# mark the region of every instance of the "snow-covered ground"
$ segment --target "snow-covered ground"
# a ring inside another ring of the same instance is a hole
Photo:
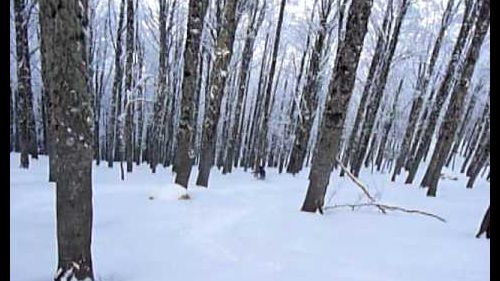
[[[214,169],[211,176],[209,189],[194,187],[188,191],[192,200],[177,200],[178,192],[174,186],[170,169],[160,169],[152,175],[146,165],[138,167],[121,182],[118,165],[109,170],[104,163],[93,170],[94,210],[93,240],[92,244],[94,269],[98,281],[177,281],[184,280],[224,281],[305,280],[370,281],[485,281],[490,279],[490,241],[474,237],[490,199],[489,182],[479,179],[474,189],[466,190],[464,176],[459,174],[459,181],[445,180],[440,181],[437,198],[427,198],[423,189],[402,184],[404,177],[400,177],[396,184],[389,182],[389,176],[363,171],[360,177],[381,202],[435,213],[447,219],[447,224],[426,216],[392,212],[384,216],[374,208],[356,210],[344,209],[327,210],[324,216],[299,212],[308,184],[306,171],[295,177],[269,169],[266,181],[255,180],[251,174],[239,170],[224,176]],[[19,154],[11,154],[10,175],[10,281],[32,281],[51,280],[56,267],[55,198],[54,186],[46,182],[48,159],[44,157],[32,162],[29,170],[18,169]],[[336,171],[332,177],[327,196],[328,205],[361,202],[365,200],[356,186],[348,178],[339,178]]]

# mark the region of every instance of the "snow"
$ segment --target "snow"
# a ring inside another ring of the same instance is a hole
[[[307,170],[294,177],[286,174],[279,175],[275,169],[268,169],[266,181],[256,180],[251,173],[238,170],[224,176],[214,169],[210,178],[210,188],[193,187],[188,190],[190,200],[177,200],[186,191],[173,183],[173,175],[169,169],[158,168],[156,174],[151,174],[146,164],[135,168],[133,173],[126,175],[126,181],[120,181],[119,164],[112,170],[103,163],[93,171],[94,222],[92,244],[94,271],[98,281],[207,280],[222,281],[229,280],[250,281],[261,280],[422,281],[443,280],[478,281],[490,280],[490,240],[474,238],[490,199],[489,183],[480,178],[472,190],[465,188],[466,179],[462,174],[446,171],[449,175],[458,176],[459,181],[441,179],[436,198],[426,198],[424,189],[403,184],[405,176],[401,175],[396,183],[390,183],[388,174],[371,174],[369,170],[363,170],[360,177],[379,202],[432,212],[445,218],[447,224],[426,216],[394,212],[383,215],[374,208],[325,210],[325,216],[299,212],[307,187]],[[48,183],[48,159],[41,155],[39,160],[32,160],[29,171],[18,169],[19,154],[11,154],[10,169],[10,281],[27,281],[50,280],[57,268],[54,184]],[[348,178],[338,178],[338,172],[333,173],[325,204],[359,203],[364,200],[359,190]],[[193,185],[197,170],[195,166],[190,180]],[[422,167],[417,176],[417,181],[425,171]]]

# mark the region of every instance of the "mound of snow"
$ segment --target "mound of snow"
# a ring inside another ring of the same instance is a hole
[[[149,197],[149,199],[154,200],[166,201],[170,201],[182,199],[186,199],[186,196],[189,197],[185,188],[178,184],[173,183],[166,186],[165,186],[154,189],[151,193]]]

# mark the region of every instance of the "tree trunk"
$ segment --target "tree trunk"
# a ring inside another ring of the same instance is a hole
[[[486,232],[486,235],[487,239],[490,239],[490,206],[489,206],[484,216],[479,230],[476,236],[476,238],[480,238],[481,235]]]
[[[330,13],[332,7],[333,1],[328,1],[328,3],[322,2],[323,6],[320,15],[320,29],[314,43],[314,47],[309,64],[309,70],[306,80],[306,84],[302,96],[300,110],[301,111],[295,133],[295,139],[290,157],[290,161],[287,168],[287,173],[296,174],[302,169],[306,155],[306,151],[310,138],[310,133],[317,110],[318,99],[317,95],[320,90],[320,77],[322,57],[322,53],[327,33],[327,19]]]
[[[397,89],[395,96],[390,114],[388,119],[385,123],[383,128],[384,130],[380,143],[375,163],[377,167],[377,171],[381,171],[382,162],[386,149],[386,143],[389,136],[389,133],[393,125],[394,121],[396,117],[396,110],[399,96],[401,92],[404,80],[402,78]]]
[[[440,112],[443,105],[448,96],[453,83],[453,78],[459,63],[461,55],[474,21],[474,13],[472,12],[471,5],[466,2],[466,9],[461,27],[446,73],[436,94],[436,99],[429,117],[427,126],[423,134],[422,139],[415,154],[410,154],[409,167],[409,173],[405,183],[410,184],[413,182],[420,163],[428,146],[430,146]]]
[[[31,83],[31,73],[29,47],[28,36],[28,10],[26,6],[26,0],[14,0],[15,24],[16,47],[18,87],[19,108],[17,116],[19,120],[19,127],[17,128],[20,132],[20,145],[21,151],[20,164],[21,168],[29,168],[29,153],[33,158],[37,158],[37,145],[35,123],[34,119],[33,98]]]
[[[47,53],[42,53],[46,58],[44,63],[46,76],[44,80],[53,100],[55,151],[57,158],[58,172],[66,176],[57,178],[56,201],[57,231],[58,259],[58,269],[55,277],[55,281],[84,280],[94,280],[91,252],[92,218],[92,190],[91,181],[93,133],[91,129],[92,119],[91,94],[88,90],[88,71],[86,41],[86,31],[88,27],[87,13],[88,2],[84,0],[40,0],[40,17],[42,42],[45,44],[51,42],[48,46],[42,46],[42,50],[51,50]],[[49,28],[58,25],[57,29]]]
[[[276,66],[276,62],[278,54],[284,13],[284,9],[286,4],[286,0],[281,0],[277,26],[274,40],[273,49],[271,57],[271,64],[269,72],[269,77],[265,91],[263,109],[263,118],[260,132],[259,136],[258,147],[259,152],[256,163],[263,165],[267,152],[267,135],[269,127],[269,118],[270,114],[269,109],[271,105],[270,101],[272,93],[272,88]]]
[[[126,166],[127,172],[132,172],[133,168],[133,133],[134,107],[135,101],[133,100],[135,95],[132,92],[132,79],[133,75],[132,71],[134,60],[134,5],[133,0],[127,0],[127,12],[126,35],[126,55],[125,78],[125,115],[125,125],[124,130],[125,136],[125,156],[127,164]]]
[[[243,128],[243,120],[239,121],[245,116],[242,113],[242,106],[248,91],[248,81],[250,74],[250,63],[252,59],[255,41],[257,35],[264,18],[265,13],[263,8],[259,9],[259,0],[253,3],[253,8],[250,22],[248,25],[246,32],[246,36],[242,56],[243,56],[239,74],[239,82],[234,121],[228,140],[227,154],[225,162],[226,162],[227,169],[230,173],[234,161],[235,167],[238,163],[241,147]]]
[[[220,110],[222,98],[224,94],[224,88],[229,69],[229,65],[233,51],[233,46],[237,27],[236,14],[237,0],[228,0],[224,5],[222,25],[220,32],[217,38],[213,71],[208,92],[208,98],[204,117],[199,171],[196,184],[204,187],[208,187],[209,174],[214,161],[214,154],[215,150],[217,126],[220,116]]]
[[[382,31],[379,33],[374,55],[372,58],[367,78],[364,87],[352,130],[348,139],[347,146],[343,155],[342,160],[343,164],[347,167],[348,164],[354,160],[354,151],[357,145],[356,139],[357,141],[358,132],[366,110],[367,104],[371,91],[376,72],[380,65],[380,62],[387,47],[387,42],[386,37],[389,32],[389,24],[391,20],[392,1],[388,1],[382,26]],[[344,176],[344,170],[341,169],[340,176]]]
[[[437,143],[433,153],[432,158],[425,175],[421,183],[421,187],[429,187],[427,196],[436,196],[437,186],[442,168],[450,151],[456,131],[458,127],[463,106],[465,95],[467,93],[480,51],[484,39],[489,28],[490,10],[490,0],[482,0],[478,18],[476,22],[473,38],[465,59],[464,66],[459,80],[453,90],[448,108],[439,132]],[[487,161],[485,159],[480,161]]]
[[[114,62],[115,66],[115,72],[113,84],[112,95],[110,118],[108,123],[107,144],[107,157],[108,167],[113,167],[113,163],[115,160],[116,155],[115,150],[117,146],[115,146],[116,140],[116,133],[119,126],[117,121],[118,121],[121,109],[121,89],[123,74],[121,59],[122,53],[122,32],[124,17],[125,0],[121,0],[119,18],[116,36],[115,53],[115,58]]]
[[[463,139],[465,131],[466,128],[469,123],[470,118],[473,110],[474,110],[476,102],[476,96],[475,94],[479,92],[478,88],[477,86],[474,92],[473,92],[469,102],[467,106],[467,109],[464,116],[463,116],[458,133],[454,142],[453,147],[450,154],[449,155],[445,165],[447,167],[449,167],[451,161],[458,152],[459,147],[462,142],[463,144]]]
[[[356,176],[358,176],[365,156],[367,151],[369,141],[377,115],[380,106],[380,102],[385,90],[386,83],[393,57],[399,40],[400,29],[410,3],[408,0],[403,0],[400,5],[400,10],[395,23],[395,26],[389,41],[387,50],[382,59],[380,69],[375,77],[372,98],[366,114],[365,121],[363,124],[358,144],[359,145],[354,156],[351,167],[352,173]]]
[[[334,160],[337,154],[339,142],[340,141],[349,102],[353,89],[361,51],[363,46],[364,39],[367,32],[367,27],[373,1],[367,0],[365,1],[353,1],[349,9],[347,23],[345,30],[345,39],[339,42],[337,52],[335,65],[329,87],[326,105],[321,122],[319,137],[316,146],[311,171],[309,177],[310,181],[305,200],[302,207],[302,211],[311,212],[322,211],[326,190],[333,167]]]
[[[198,71],[199,55],[204,15],[201,14],[203,1],[193,0],[189,0],[189,7],[187,27],[187,34],[184,53],[184,64],[182,84],[181,113],[180,112],[179,128],[177,136],[177,149],[175,166],[176,173],[175,183],[187,188],[192,166],[193,150],[191,144],[192,133],[193,101],[195,93]]]

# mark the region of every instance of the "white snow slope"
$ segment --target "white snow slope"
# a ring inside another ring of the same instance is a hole
[[[329,210],[323,215],[299,212],[308,184],[306,171],[295,177],[269,169],[266,181],[255,180],[251,174],[239,170],[224,176],[214,169],[211,175],[209,189],[194,187],[188,191],[192,200],[177,200],[178,192],[174,186],[170,169],[160,169],[152,175],[146,165],[134,168],[134,173],[126,175],[126,181],[120,181],[119,165],[109,170],[104,163],[93,170],[94,214],[92,249],[94,269],[98,281],[178,281],[183,280],[224,281],[305,280],[368,281],[485,281],[490,279],[490,240],[474,238],[490,199],[489,183],[480,178],[472,191],[465,188],[465,176],[459,175],[459,181],[441,180],[437,198],[426,198],[424,189],[403,184],[403,175],[396,184],[389,182],[389,175],[364,171],[360,177],[381,202],[433,212],[447,219],[447,224],[430,217],[396,212],[383,215],[374,208]],[[51,280],[57,264],[54,185],[47,183],[48,160],[43,156],[32,162],[29,170],[18,169],[19,154],[11,154],[10,175],[10,281],[32,281]],[[327,196],[327,205],[365,202],[359,189],[347,178],[339,178],[336,171],[332,176]],[[191,179],[193,183],[197,171],[195,167]],[[421,179],[422,168],[416,180]]]

